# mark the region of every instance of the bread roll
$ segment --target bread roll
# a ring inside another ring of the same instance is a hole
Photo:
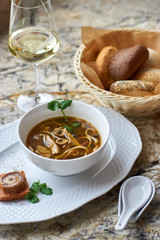
[[[154,93],[155,95],[160,94],[160,83],[158,83],[155,88],[154,91]]]
[[[112,77],[115,81],[120,80],[125,80],[129,79],[142,64],[144,64],[147,59],[149,55],[149,53],[146,47],[142,45],[137,45],[130,48],[126,48],[121,50],[117,52],[111,60],[109,70],[110,68],[110,73]]]
[[[147,60],[144,64],[143,67],[147,67],[152,68],[150,67],[155,68],[160,68],[160,52],[157,52],[156,50],[149,48],[148,47],[149,55],[149,56]]]
[[[138,97],[151,96],[154,94],[154,90],[155,84],[152,82],[143,81],[137,80],[127,80],[123,81],[117,81],[111,84],[110,89],[111,92],[118,94],[122,94],[122,95]]]
[[[106,90],[109,89],[110,84],[114,82],[110,74],[109,67],[110,61],[115,54],[118,50],[118,49],[111,46],[107,46],[103,48],[98,55],[96,61],[97,68],[99,77],[103,85]]]
[[[141,69],[135,73],[132,77],[133,80],[136,80],[149,81],[154,83],[157,84],[160,82],[160,69],[156,68],[155,68],[141,67],[143,68],[139,68]]]

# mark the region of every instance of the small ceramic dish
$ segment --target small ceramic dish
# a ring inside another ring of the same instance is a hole
[[[101,146],[94,152],[88,155],[82,157],[71,159],[64,160],[60,159],[53,159],[41,156],[33,152],[26,147],[26,139],[29,132],[34,126],[43,121],[50,118],[54,117],[63,116],[59,109],[53,112],[48,109],[47,104],[38,105],[30,110],[25,114],[23,116],[19,122],[17,130],[19,142],[27,155],[28,159],[33,163],[42,169],[51,172],[56,175],[64,176],[76,174],[86,170],[95,164],[100,159],[108,141],[109,136],[110,132],[109,124],[105,116],[98,110],[94,107],[88,104],[76,101],[72,101],[71,106],[65,109],[66,116],[72,116],[81,118],[91,123],[98,131],[101,137]]]

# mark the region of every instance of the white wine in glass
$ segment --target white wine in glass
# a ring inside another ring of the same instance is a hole
[[[22,60],[33,63],[35,70],[36,79],[35,84],[35,95],[33,96],[20,95],[17,102],[18,107],[24,112],[28,110],[32,107],[40,103],[47,102],[53,99],[52,95],[45,93],[40,93],[39,84],[38,69],[38,65],[44,62],[55,55],[59,48],[59,41],[58,32],[57,32],[54,18],[53,9],[50,0],[12,0],[11,3],[10,19],[9,32],[9,38],[8,43],[9,49],[13,56],[17,57]]]

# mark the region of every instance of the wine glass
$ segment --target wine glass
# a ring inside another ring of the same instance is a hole
[[[58,34],[55,23],[53,9],[50,0],[11,0],[10,20],[9,29],[9,37],[8,44],[10,52],[16,57],[24,61],[30,62],[34,65],[36,79],[35,84],[35,92],[33,96],[20,95],[17,101],[18,108],[24,112],[28,110],[32,107],[40,103],[47,102],[53,99],[52,95],[45,93],[40,93],[39,85],[38,68],[39,64],[44,62],[50,58],[55,55],[59,48],[59,39]]]

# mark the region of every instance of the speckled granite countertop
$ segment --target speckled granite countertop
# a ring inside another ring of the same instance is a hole
[[[151,204],[136,223],[129,223],[125,230],[121,232],[116,232],[114,227],[118,219],[117,213],[118,209],[118,195],[121,182],[109,192],[72,212],[45,222],[11,225],[0,225],[0,240],[30,240],[34,239],[41,240],[57,239],[70,240],[77,240],[92,239],[96,240],[115,239],[132,239],[136,240],[140,239],[147,240],[152,239],[156,240],[160,239],[160,135],[160,114],[157,115],[144,118],[132,118],[128,119],[139,129],[143,144],[143,148],[141,153],[128,176],[139,175],[143,175],[149,177],[154,183],[156,187],[156,194]],[[92,26],[100,28],[134,27],[143,28],[160,29],[160,18],[159,14],[160,4],[158,0],[147,0],[143,1],[135,0],[78,0],[80,1],[72,0],[69,1],[57,0],[54,3],[55,16],[61,39],[61,45],[60,50],[54,58],[43,64],[40,68],[41,89],[56,92],[57,96],[66,97],[79,100],[93,104],[99,104],[93,95],[87,93],[85,88],[78,80],[75,75],[73,65],[73,60],[75,52],[81,42],[81,26]],[[32,91],[34,87],[34,75],[31,66],[12,57],[7,48],[7,42],[8,34],[5,30],[0,36],[0,116],[0,126],[19,118],[22,114],[16,107],[17,96],[22,92],[27,90]]]

